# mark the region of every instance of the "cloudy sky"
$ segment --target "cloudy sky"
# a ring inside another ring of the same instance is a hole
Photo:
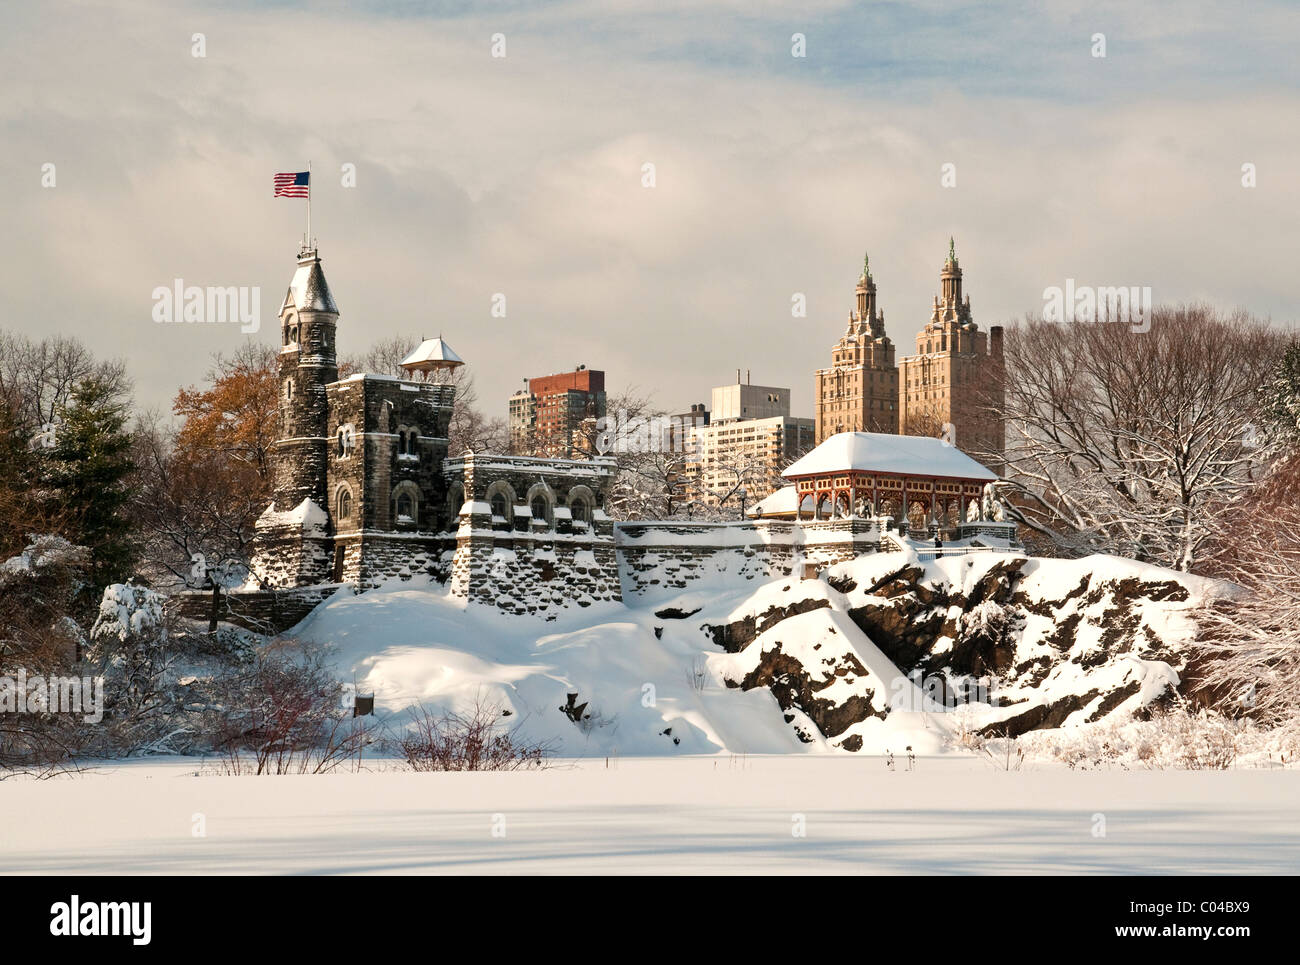
[[[1294,4],[1059,2],[1027,15],[1021,2],[838,3],[826,0],[384,3],[7,3],[0,14],[0,264],[0,328],[75,335],[103,354],[127,357],[141,405],[167,407],[179,384],[200,381],[213,353],[233,350],[244,337],[235,325],[157,325],[151,292],[181,277],[187,285],[262,287],[262,341],[277,341],[276,311],[292,273],[304,202],[271,198],[272,174],[314,166],[313,227],[341,313],[339,346],[346,354],[392,333],[442,334],[473,367],[485,406],[500,415],[519,380],[585,364],[606,370],[611,389],[633,387],[678,410],[748,368],[755,382],[793,387],[795,414],[812,415],[812,375],[842,331],[864,250],[869,251],[890,335],[907,351],[927,315],[950,234],[955,237],[976,319],[984,327],[1040,310],[1046,285],[1151,285],[1156,302],[1204,300],[1294,324],[1300,316],[1300,67],[1294,54],[1300,23]],[[793,294],[807,296],[807,318],[791,317]],[[506,318],[491,317],[493,294],[506,295]],[[1255,164],[1257,187],[1242,187],[1242,164]],[[955,164],[956,187],[941,187],[942,165]],[[792,57],[792,34],[806,36],[806,57]],[[356,187],[341,185],[343,164],[356,165]],[[493,35],[505,35],[505,57],[492,57]],[[1106,57],[1093,57],[1095,33],[1105,34]],[[642,186],[646,163],[654,165],[655,187]]]

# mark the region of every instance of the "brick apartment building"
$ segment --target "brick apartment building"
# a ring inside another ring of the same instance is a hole
[[[509,398],[509,424],[512,450],[515,454],[551,458],[579,457],[590,454],[589,438],[594,434],[595,421],[606,415],[605,372],[580,365],[573,371],[529,379],[527,387]]]

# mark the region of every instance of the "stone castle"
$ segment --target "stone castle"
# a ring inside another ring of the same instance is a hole
[[[280,311],[279,432],[273,447],[273,501],[257,522],[252,574],[262,593],[274,594],[344,584],[367,588],[389,579],[422,574],[447,585],[454,596],[485,599],[518,613],[543,612],[554,606],[620,598],[611,524],[603,509],[614,470],[612,459],[568,460],[467,453],[449,458],[449,427],[456,388],[439,377],[462,361],[439,339],[427,340],[402,363],[406,377],[362,373],[339,379],[336,346],[339,312],[316,249],[304,246]]]
[[[962,293],[962,272],[952,240],[940,275],[941,295],[935,297],[929,321],[916,335],[916,355],[896,359],[895,345],[885,332],[883,311],[878,309],[876,284],[867,260],[857,283],[855,309],[849,313],[847,330],[832,349],[832,365],[815,374],[816,441],[819,445],[835,433],[858,431],[934,436],[944,435],[959,448],[983,459],[996,468],[1004,451],[1001,385],[1003,329],[997,325],[984,334],[972,318],[969,296]]]
[[[256,629],[287,630],[340,588],[362,589],[421,576],[445,587],[451,596],[518,614],[554,619],[562,610],[672,591],[726,572],[747,580],[815,576],[822,567],[870,552],[901,548],[905,536],[891,535],[890,513],[875,505],[860,510],[850,496],[847,509],[821,515],[814,498],[814,519],[760,518],[731,523],[652,521],[615,524],[604,511],[617,467],[613,456],[577,460],[447,451],[455,391],[446,373],[463,362],[440,337],[426,340],[401,363],[404,375],[355,374],[339,379],[336,339],[340,314],[315,247],[303,247],[280,311],[278,436],[271,449],[274,470],[272,501],[257,522],[250,576],[243,587],[225,594],[184,593],[179,602],[183,616],[226,620]],[[864,269],[852,353],[837,361],[847,376],[867,368],[890,376],[876,381],[878,402],[898,395],[898,371],[874,301],[874,282]],[[945,286],[945,306],[934,322],[938,352],[961,353],[973,338],[968,305],[958,310],[960,285]],[[863,468],[840,458],[834,443],[818,451],[832,488]],[[935,512],[943,483],[920,481],[913,500]],[[917,466],[907,472],[924,475],[935,467]],[[959,271],[952,257],[944,277]]]

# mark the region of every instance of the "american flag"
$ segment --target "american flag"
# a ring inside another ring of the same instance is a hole
[[[310,194],[310,172],[277,173],[274,177],[274,197],[309,198]]]

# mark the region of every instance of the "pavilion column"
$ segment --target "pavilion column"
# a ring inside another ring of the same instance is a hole
[[[901,511],[902,517],[902,521],[905,525],[910,527],[909,514],[908,491],[907,480],[905,476],[902,481],[902,507]]]
[[[854,518],[857,514],[857,494],[856,483],[850,485],[849,496],[849,516]]]
[[[877,483],[877,479],[873,474],[872,479],[872,518],[878,518],[879,514],[879,504]]]

